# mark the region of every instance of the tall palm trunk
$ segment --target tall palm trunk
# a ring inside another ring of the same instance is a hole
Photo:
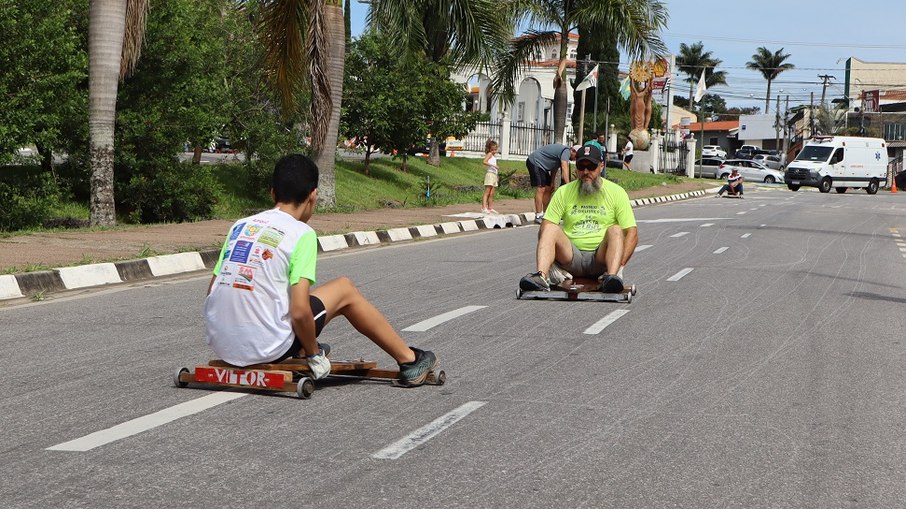
[[[114,131],[117,94],[121,65],[127,5],[128,0],[91,0],[89,10],[89,108],[90,160],[91,173],[90,182],[90,225],[95,226],[113,226],[116,222],[114,199]]]
[[[566,69],[568,50],[569,33],[568,29],[563,29],[560,34],[560,58],[556,75],[553,82],[554,88],[553,113],[554,117],[554,143],[561,143],[563,139],[565,129],[568,104],[566,73]]]
[[[771,98],[771,87],[772,79],[768,79],[767,82],[766,102],[765,105],[765,114],[769,113],[770,102]]]
[[[335,172],[336,151],[342,101],[345,55],[345,23],[342,2],[338,0],[329,1],[324,4],[324,17],[327,33],[327,70],[330,86],[330,96],[331,108],[330,117],[323,143],[314,155],[314,159],[319,169],[319,202],[322,207],[332,207],[336,205]]]

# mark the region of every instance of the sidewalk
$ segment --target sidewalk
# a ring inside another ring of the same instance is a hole
[[[111,231],[38,233],[0,238],[0,275],[0,294],[0,300],[72,288],[137,280],[147,277],[204,269],[216,255],[233,221],[211,220],[192,223],[145,226],[123,226]],[[397,235],[388,236],[383,230],[404,229],[424,225],[438,225],[462,222],[467,223],[452,227],[458,232],[487,227],[531,224],[533,205],[531,199],[501,199],[495,201],[495,208],[501,215],[489,217],[488,223],[469,221],[482,218],[479,204],[463,204],[438,207],[395,209],[386,208],[352,213],[315,214],[309,224],[318,232],[323,251],[345,248],[349,244],[342,234],[365,231],[353,239],[352,245],[399,240]],[[713,183],[689,181],[680,184],[630,192],[630,198],[640,201],[635,205],[646,205],[648,197],[678,195],[674,199],[689,198],[684,193],[713,187]],[[148,268],[148,258],[153,262],[165,261],[176,267]],[[88,277],[82,272],[76,273],[75,266],[80,266],[92,273]],[[437,226],[437,234],[451,233],[445,228]],[[175,253],[185,253],[177,256],[154,258]],[[409,232],[394,232],[406,237]],[[66,282],[67,275],[76,283]]]

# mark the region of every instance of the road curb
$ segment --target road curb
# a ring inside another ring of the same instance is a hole
[[[220,249],[150,257],[142,259],[68,267],[9,275],[0,275],[0,302],[25,298],[39,300],[49,293],[134,282],[181,274],[207,271],[215,266],[220,254]],[[503,229],[534,224],[534,212],[527,212],[518,214],[500,214],[471,219],[364,232],[360,231],[337,235],[318,237],[318,252],[332,252],[363,247],[447,236],[482,230]],[[632,208],[704,196],[707,191],[701,190],[673,195],[631,200]]]

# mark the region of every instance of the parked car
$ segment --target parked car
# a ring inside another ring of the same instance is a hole
[[[727,152],[723,150],[720,146],[714,145],[706,145],[702,147],[701,157],[706,158],[715,158],[726,159]]]
[[[751,160],[737,159],[731,159],[723,162],[718,169],[719,178],[726,179],[730,174],[733,168],[736,167],[745,180],[752,182],[777,183],[783,183],[784,181],[782,172],[768,168],[762,164]]]
[[[756,153],[759,148],[753,145],[744,145],[736,150],[734,156],[737,159],[751,159]]]
[[[724,163],[724,159],[718,158],[706,158],[708,157],[694,161],[694,177],[699,178],[718,178],[718,168]]]
[[[780,170],[784,167],[779,156],[762,153],[758,153],[760,154],[755,154],[752,158],[753,161],[758,162],[771,169]]]
[[[425,144],[414,146],[407,151],[408,156],[416,156],[421,155],[428,156],[430,153],[430,140],[426,140]],[[446,148],[447,144],[445,142],[441,142],[438,147],[439,149],[439,154],[442,158],[446,156]]]

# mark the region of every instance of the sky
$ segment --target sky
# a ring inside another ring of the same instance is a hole
[[[781,96],[782,109],[788,94],[790,105],[808,104],[813,92],[816,104],[820,99],[823,85],[819,75],[835,76],[826,89],[827,100],[843,96],[846,58],[853,57],[869,62],[906,62],[906,0],[876,0],[863,3],[838,0],[761,0],[754,2],[735,0],[663,0],[670,17],[666,28],[661,35],[669,51],[676,54],[681,43],[690,45],[700,41],[713,57],[723,61],[718,69],[726,71],[728,85],[707,90],[723,97],[729,107],[744,107],[757,106],[764,110],[767,83],[759,72],[746,69],[745,64],[751,60],[758,47],[763,46],[772,52],[783,48],[783,53],[790,54],[786,62],[795,65],[795,69],[782,73],[772,82],[770,111],[774,112],[777,94]],[[354,37],[363,31],[368,5],[357,0],[351,4],[351,29]],[[675,93],[683,96],[688,95],[688,85],[682,81]],[[628,70],[629,63],[624,54],[620,64],[620,70]]]

